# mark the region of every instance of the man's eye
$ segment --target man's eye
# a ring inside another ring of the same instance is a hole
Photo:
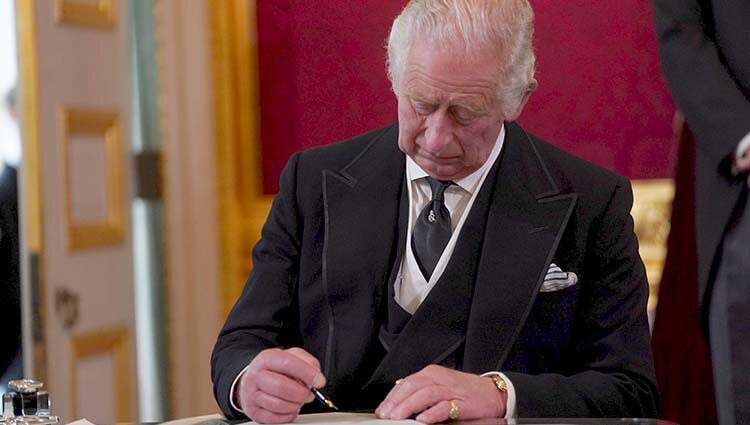
[[[420,102],[414,102],[413,104],[416,111],[421,114],[428,114],[434,111],[435,109],[434,105],[428,104],[430,103]]]
[[[463,123],[467,123],[472,121],[477,118],[478,115],[476,113],[464,108],[454,108],[451,112],[457,121]]]

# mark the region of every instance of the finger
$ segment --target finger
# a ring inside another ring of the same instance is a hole
[[[451,408],[450,401],[441,401],[423,412],[416,417],[416,420],[420,422],[429,424],[448,421]],[[459,408],[459,412],[461,407],[460,407],[459,403],[454,401]]]
[[[402,401],[413,393],[421,388],[434,384],[450,386],[453,381],[450,374],[452,370],[440,366],[432,365],[428,365],[419,371],[405,378],[398,380],[395,384],[401,384],[395,386],[380,405],[387,405],[391,408]]]
[[[283,350],[298,357],[309,364],[313,366],[320,371],[321,367],[319,360],[311,354],[303,349],[298,347],[293,347],[285,350]]]
[[[257,372],[254,381],[257,388],[263,392],[292,403],[302,404],[311,401],[314,397],[307,386],[296,380],[282,374],[267,370],[262,370]]]
[[[279,415],[292,414],[297,414],[303,405],[300,403],[293,403],[274,396],[262,391],[256,391],[254,395],[254,399],[257,406],[263,409]]]
[[[391,410],[397,405],[401,403],[402,400],[422,386],[417,385],[415,381],[420,379],[418,378],[407,379],[409,378],[404,378],[396,381],[395,385],[391,389],[380,404],[375,411],[375,415],[380,418],[386,418],[390,417]]]
[[[375,412],[378,417],[385,418],[389,418],[393,408],[401,403],[415,392],[420,389],[433,383],[423,378],[413,375],[399,380],[397,382],[378,407]]]
[[[258,407],[254,407],[247,413],[249,418],[258,423],[270,423],[268,424],[287,423],[292,422],[297,416],[297,414],[284,414],[280,415]]]
[[[267,369],[287,376],[293,379],[301,381],[308,386],[312,386],[320,388],[326,385],[326,379],[322,374],[319,367],[313,366],[296,355],[291,353],[279,350],[268,350],[263,352],[256,357],[257,363],[254,360],[255,366],[259,369]]]
[[[389,415],[389,419],[396,420],[400,420],[408,418],[415,414],[422,412],[431,407],[443,401],[450,400],[452,393],[450,388],[438,385],[429,385],[418,390],[393,408]]]

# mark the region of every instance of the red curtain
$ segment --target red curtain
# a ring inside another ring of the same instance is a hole
[[[676,190],[671,219],[671,229],[668,240],[668,250],[659,291],[659,295],[652,338],[658,384],[662,399],[662,418],[678,422],[684,425],[717,424],[709,351],[707,341],[701,326],[701,319],[698,301],[698,278],[695,229],[695,140],[681,117],[676,117],[676,138],[679,145],[679,156],[675,180]]]
[[[538,61],[537,74],[539,85],[519,120],[526,129],[579,156],[634,179],[669,177],[672,132],[669,125],[674,107],[658,67],[657,46],[650,0],[569,0],[563,1],[531,0],[535,13],[535,46]],[[276,194],[280,172],[292,152],[347,138],[396,121],[396,103],[386,76],[384,48],[392,21],[407,2],[403,0],[275,0],[257,2],[263,184],[265,193]]]

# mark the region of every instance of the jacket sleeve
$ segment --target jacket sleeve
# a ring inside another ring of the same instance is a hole
[[[731,71],[725,64],[713,33],[713,22],[710,2],[706,0],[653,0],[661,65],[671,93],[697,139],[702,153],[708,155],[717,166],[726,157],[735,151],[741,139],[750,133],[750,100],[737,83]]]
[[[659,403],[655,381],[647,315],[648,286],[644,267],[639,255],[630,211],[633,199],[630,184],[622,177],[614,191],[609,203],[593,224],[586,252],[585,271],[580,284],[575,330],[569,364],[574,365],[568,373],[548,373],[535,375],[513,372],[504,372],[515,385],[517,398],[516,411],[518,417],[576,416],[581,417],[656,417]]]
[[[246,417],[230,405],[230,389],[235,378],[259,352],[267,348],[294,345],[296,316],[295,297],[299,267],[301,225],[299,219],[296,195],[297,166],[299,157],[296,153],[289,161],[280,178],[280,191],[274,200],[268,217],[263,227],[260,240],[253,249],[253,270],[238,300],[230,312],[224,326],[221,330],[212,354],[211,371],[215,397],[221,409],[228,419]]]

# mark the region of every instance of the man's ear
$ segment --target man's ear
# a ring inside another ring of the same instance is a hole
[[[533,78],[529,83],[518,106],[515,111],[511,116],[506,117],[506,121],[512,122],[516,120],[524,108],[532,93],[537,87],[537,81]]]

